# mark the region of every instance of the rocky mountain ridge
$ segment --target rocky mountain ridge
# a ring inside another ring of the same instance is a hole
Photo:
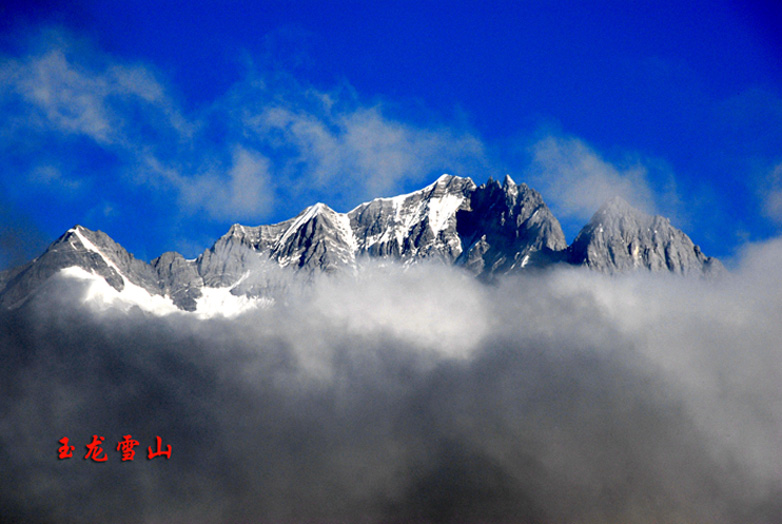
[[[483,279],[562,264],[581,266],[608,273],[641,269],[687,274],[710,274],[721,270],[719,262],[703,254],[683,232],[673,227],[667,218],[645,215],[617,197],[604,204],[568,247],[562,228],[537,191],[506,176],[502,184],[492,179],[478,187],[470,178],[443,175],[430,185],[412,193],[365,202],[347,213],[338,213],[321,202],[307,208],[294,218],[276,224],[251,227],[235,224],[207,250],[192,261],[175,252],[166,252],[148,264],[135,258],[104,233],[77,226],[64,233],[41,256],[20,267],[0,273],[0,305],[11,308],[23,302],[56,273],[91,281],[100,296],[150,297],[156,311],[206,311],[232,304],[246,305],[269,294],[274,283],[270,273],[282,267],[305,273],[342,271],[355,268],[362,258],[393,260],[406,265],[432,260],[461,267]]]

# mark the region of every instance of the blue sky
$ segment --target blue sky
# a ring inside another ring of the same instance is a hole
[[[478,183],[507,174],[538,189],[561,221],[569,241],[605,199],[618,193],[646,211],[667,215],[709,254],[728,259],[746,244],[778,236],[782,225],[782,35],[782,8],[760,2],[606,2],[580,6],[573,2],[416,2],[197,2],[184,6],[177,2],[9,2],[0,7],[0,224],[0,265],[7,266],[31,257],[76,222],[106,232],[141,259],[148,260],[170,249],[195,257],[236,222],[253,225],[284,220],[318,200],[345,212],[364,200],[419,189],[444,172],[473,178]]]

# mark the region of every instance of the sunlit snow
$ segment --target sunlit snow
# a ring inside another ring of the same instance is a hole
[[[86,290],[83,296],[83,303],[101,310],[112,308],[127,311],[134,307],[159,316],[174,314],[191,314],[203,319],[217,317],[231,318],[252,309],[269,307],[274,301],[269,298],[253,298],[231,294],[232,287],[219,288],[205,287],[201,289],[202,296],[196,300],[197,307],[195,312],[189,312],[179,309],[168,296],[155,295],[125,279],[125,285],[122,291],[118,291],[107,283],[104,278],[77,266],[61,269],[59,274],[64,277],[83,281]]]
[[[86,284],[86,291],[83,299],[84,303],[94,306],[100,309],[115,308],[123,310],[128,310],[134,306],[151,313],[158,315],[166,315],[182,311],[175,306],[170,298],[158,295],[153,295],[144,289],[131,283],[126,278],[124,287],[122,291],[118,291],[107,283],[104,278],[77,266],[60,269],[60,275],[70,278],[81,280]]]

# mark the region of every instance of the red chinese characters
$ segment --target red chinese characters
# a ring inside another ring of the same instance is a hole
[[[62,446],[58,450],[58,457],[60,460],[72,457],[75,447],[69,445],[69,440],[66,436],[58,441]]]
[[[123,440],[119,442],[116,449],[122,452],[122,461],[130,461],[134,460],[135,452],[132,447],[138,446],[139,442],[137,440],[133,440],[131,435],[125,435]]]
[[[87,452],[83,460],[91,460],[95,462],[104,462],[108,461],[108,457],[102,446],[102,444],[105,439],[103,436],[93,435],[91,442],[86,445]],[[135,452],[134,448],[140,445],[139,441],[132,438],[132,434],[124,435],[122,440],[117,443],[116,450],[121,453],[121,461],[133,461],[135,456]],[[152,446],[148,447],[148,460],[159,456],[163,456],[169,460],[171,456],[171,445],[168,445],[163,449],[161,436],[156,436],[156,449],[154,452]],[[58,459],[62,460],[72,458],[75,446],[69,445],[69,437],[64,437],[58,440],[61,445],[58,449]]]
[[[84,458],[86,460],[91,458],[94,462],[104,462],[108,460],[108,456],[106,456],[104,451],[101,446],[101,444],[105,437],[100,437],[96,435],[93,435],[93,439],[91,443],[86,446],[88,451]]]
[[[151,459],[157,456],[161,456],[162,455],[169,459],[171,454],[171,445],[167,445],[167,451],[162,451],[161,448],[162,440],[160,436],[156,436],[157,447],[157,451],[153,453],[151,445],[148,449],[148,459]]]

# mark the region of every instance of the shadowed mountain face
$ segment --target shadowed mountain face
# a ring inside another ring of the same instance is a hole
[[[457,219],[460,234],[468,246],[459,260],[469,270],[479,275],[488,276],[526,268],[546,265],[561,260],[561,254],[567,247],[564,234],[559,223],[543,201],[541,195],[524,184],[517,185],[507,175],[501,187],[498,182],[491,180],[472,194],[470,211],[461,211]]]
[[[338,213],[321,202],[307,208],[296,217],[277,224],[252,227],[236,224],[195,260],[188,260],[177,253],[165,253],[148,264],[135,258],[105,234],[76,225],[57,240],[41,256],[23,266],[0,273],[0,303],[8,308],[20,304],[42,287],[51,276],[60,273],[84,279],[100,279],[118,294],[143,301],[152,296],[158,307],[171,307],[189,311],[199,311],[199,301],[217,289],[232,295],[221,299],[267,296],[276,285],[273,274],[283,267],[306,273],[352,270],[362,258],[395,261],[408,265],[427,260],[459,266],[483,279],[492,279],[505,274],[567,263],[610,273],[639,269],[687,274],[706,274],[721,270],[719,262],[703,254],[686,235],[663,217],[645,215],[617,197],[603,205],[568,248],[561,226],[537,191],[506,176],[502,184],[491,179],[479,187],[469,178],[443,175],[433,184],[410,194],[372,200],[346,213]],[[101,294],[112,293],[103,285]]]

